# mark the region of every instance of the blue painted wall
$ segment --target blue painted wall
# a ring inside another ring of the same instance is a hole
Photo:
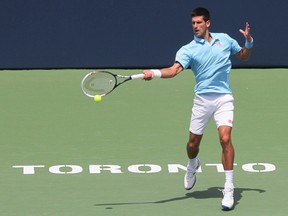
[[[288,0],[277,0],[273,1],[265,0],[258,1],[244,0],[239,1],[224,0],[89,0],[0,0],[0,69],[11,68],[15,69],[22,68],[149,68],[169,66],[173,64],[176,51],[183,45],[189,43],[193,38],[190,14],[195,7],[202,6],[206,7],[211,11],[212,25],[211,32],[226,32],[243,46],[244,40],[238,28],[244,28],[246,20],[250,22],[255,43],[253,57],[247,62],[242,62],[234,57],[232,59],[234,67],[288,67],[287,43],[288,27],[287,23],[288,17],[287,12]]]

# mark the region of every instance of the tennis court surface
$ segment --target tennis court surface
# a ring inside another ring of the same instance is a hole
[[[189,70],[172,79],[159,79],[148,82],[140,80],[131,81],[104,98],[101,103],[96,103],[81,92],[80,81],[89,70],[26,70],[0,71],[1,119],[0,192],[1,196],[0,215],[7,216],[89,216],[96,215],[139,216],[211,215],[280,216],[288,215],[288,208],[286,196],[287,186],[287,163],[288,141],[287,116],[288,69],[232,69],[230,80],[235,99],[235,125],[233,129],[233,141],[236,149],[235,168],[235,210],[228,212],[222,212],[220,206],[222,195],[217,189],[223,187],[224,177],[220,163],[220,147],[214,122],[211,122],[204,135],[199,156],[202,162],[196,185],[190,192],[183,189],[184,168],[187,162],[185,149],[193,97],[194,78]],[[111,70],[117,74],[139,74],[142,70]]]

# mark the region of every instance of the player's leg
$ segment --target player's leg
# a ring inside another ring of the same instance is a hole
[[[186,150],[187,148],[188,163],[187,167],[187,171],[184,178],[184,186],[186,190],[188,190],[192,189],[196,182],[196,172],[200,165],[200,161],[197,157],[199,150],[200,143],[203,135],[197,135],[190,132],[189,137],[189,141],[188,139]]]
[[[190,124],[189,131],[190,129],[189,137],[186,148],[187,152],[188,160],[187,171],[184,178],[184,185],[185,189],[190,190],[195,185],[196,179],[196,172],[200,165],[200,161],[197,157],[199,152],[199,148],[203,133],[212,116],[213,110],[210,110],[210,104],[208,100],[203,96],[195,95]]]
[[[218,129],[220,142],[222,149],[222,163],[225,171],[231,171],[233,170],[234,160],[234,147],[233,147],[231,135],[232,127],[228,126],[220,126]],[[234,186],[233,185],[233,182],[229,181],[230,182],[225,182],[225,187],[226,185],[230,187]]]
[[[199,148],[201,140],[203,135],[199,135],[193,134],[191,131],[189,134],[189,139],[187,143],[187,155],[189,159],[193,159],[196,158],[199,152]]]
[[[234,203],[234,199],[233,195],[234,191],[233,177],[234,173],[233,169],[234,161],[234,149],[231,136],[233,123],[234,113],[234,106],[233,104],[234,100],[232,95],[228,94],[227,95],[221,96],[218,101],[219,106],[217,110],[214,115],[214,118],[218,128],[220,142],[222,149],[222,163],[224,168],[225,176],[225,181],[223,193],[224,196],[221,203],[223,210],[229,210],[233,208]]]
[[[223,193],[223,198],[221,204],[223,210],[229,210],[233,208],[234,202],[234,190],[233,177],[234,173],[233,169],[234,159],[234,148],[232,143],[231,134],[232,127],[226,126],[221,126],[218,128],[220,141],[222,148],[222,162],[224,169],[225,177],[225,181]]]

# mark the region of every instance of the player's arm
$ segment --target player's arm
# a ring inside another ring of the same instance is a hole
[[[177,62],[175,62],[171,67],[165,68],[158,70],[144,70],[143,72],[144,76],[143,79],[148,80],[150,80],[156,77],[159,78],[171,78],[175,76],[181,72],[182,70],[183,72],[183,68],[181,64]]]
[[[236,55],[239,59],[244,60],[248,60],[250,58],[252,51],[253,43],[253,39],[250,33],[250,27],[248,22],[246,22],[246,26],[245,30],[239,29],[240,33],[242,33],[245,38],[246,42],[245,41],[245,46],[243,47],[242,48]]]

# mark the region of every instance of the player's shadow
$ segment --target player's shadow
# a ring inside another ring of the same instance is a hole
[[[107,206],[107,209],[112,207],[110,206],[130,205],[134,205],[155,204],[159,204],[173,202],[189,199],[208,199],[217,198],[222,199],[223,195],[221,191],[219,191],[219,187],[211,187],[206,190],[200,191],[193,191],[185,194],[185,196],[177,197],[172,198],[163,200],[146,202],[138,202],[108,203],[104,203],[94,204],[94,206]],[[241,188],[235,188],[234,193],[234,208],[238,205],[240,201],[243,196],[242,194],[245,192],[253,191],[252,192],[262,193],[266,192],[265,190],[261,189]]]

